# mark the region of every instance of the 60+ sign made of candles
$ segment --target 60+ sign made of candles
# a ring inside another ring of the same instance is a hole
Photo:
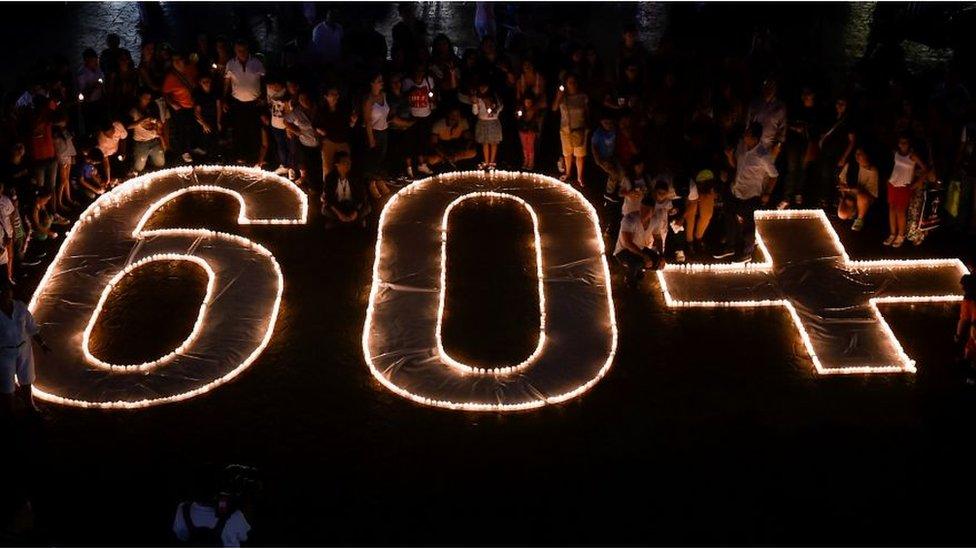
[[[550,177],[519,172],[458,172],[434,176],[406,186],[389,200],[380,216],[370,294],[362,336],[363,358],[375,379],[401,397],[426,405],[473,411],[509,411],[535,408],[572,399],[596,385],[612,366],[618,339],[609,270],[596,211],[578,191]],[[188,192],[220,192],[240,202],[239,224],[305,224],[309,207],[306,194],[289,180],[261,170],[240,167],[200,166],[159,171],[132,179],[93,202],[70,231],[31,299],[30,308],[56,351],[40,359],[34,391],[38,398],[65,405],[104,408],[137,408],[184,400],[207,392],[234,378],[257,360],[273,335],[285,283],[280,267],[269,249],[240,236],[203,229],[146,229],[147,222],[161,206]],[[764,261],[752,265],[732,264],[670,266],[657,274],[666,304],[672,307],[782,306],[789,312],[818,374],[912,372],[916,369],[877,309],[877,303],[959,301],[958,277],[968,271],[959,260],[851,261],[822,211],[757,212],[757,238]],[[447,280],[448,223],[454,207],[468,200],[513,202],[526,211],[532,221],[539,305],[538,338],[532,354],[519,363],[480,368],[457,361],[445,351],[441,336]],[[154,261],[189,261],[207,274],[207,290],[189,336],[165,355],[140,364],[111,364],[90,353],[90,336],[110,293],[125,276]],[[812,315],[800,292],[793,292],[777,263],[790,258],[785,236],[799,231],[838,271],[885,281],[878,295],[850,305],[856,314],[830,325],[829,334],[811,337]],[[836,358],[830,354],[830,339],[847,335],[854,329],[866,344],[860,356]]]

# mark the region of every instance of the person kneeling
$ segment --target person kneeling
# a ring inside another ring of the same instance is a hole
[[[366,219],[371,210],[365,195],[365,191],[362,181],[352,173],[352,162],[348,153],[341,151],[336,153],[334,160],[334,168],[326,178],[321,198],[321,213],[326,219],[326,228],[330,228],[338,224],[358,224],[362,227],[366,227]]]
[[[653,222],[656,200],[653,194],[645,197],[637,211],[633,211],[624,216],[622,220],[615,249],[614,256],[626,269],[625,279],[628,286],[635,287],[643,277],[646,270],[658,270],[664,267],[665,263],[661,253],[654,246],[654,229]]]

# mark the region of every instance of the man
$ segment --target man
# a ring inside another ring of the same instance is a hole
[[[762,143],[763,127],[759,122],[753,122],[748,127],[746,133],[734,152],[730,148],[726,153],[729,164],[735,171],[735,177],[724,213],[726,224],[726,248],[714,255],[715,258],[724,258],[735,254],[734,262],[751,262],[755,244],[755,227],[754,212],[768,203],[772,191],[779,175],[772,156]]]
[[[360,179],[352,174],[352,164],[349,154],[344,151],[338,151],[335,156],[335,166],[326,179],[321,197],[321,213],[326,219],[326,229],[331,228],[337,224],[356,224],[364,228],[366,224],[366,217],[370,212],[370,207],[365,195],[365,189]]]
[[[32,315],[25,303],[13,299],[12,284],[4,277],[0,277],[0,413],[8,417],[12,414],[15,395],[19,397],[30,413],[37,411],[32,399],[31,386],[35,378],[31,337],[46,353],[50,350],[41,335]]]
[[[445,161],[455,169],[457,162],[469,160],[476,156],[476,150],[472,143],[472,137],[468,121],[462,117],[458,107],[451,107],[445,117],[435,122],[432,128],[430,137],[432,153],[427,156],[427,164],[433,167]]]
[[[746,120],[749,123],[758,122],[762,128],[761,144],[775,157],[778,152],[778,145],[782,144],[785,140],[787,128],[787,116],[785,104],[778,98],[778,85],[774,79],[770,78],[763,82],[761,98],[755,101],[750,105]]]
[[[127,49],[120,47],[121,39],[119,35],[114,33],[109,33],[106,38],[106,48],[101,52],[100,61],[100,66],[107,75],[118,72],[119,67],[119,60],[122,55],[131,55]]]
[[[227,62],[224,87],[225,99],[222,108],[230,114],[230,124],[232,135],[237,151],[237,158],[251,163],[255,162],[260,145],[261,137],[260,119],[261,115],[260,101],[263,91],[262,78],[265,74],[265,69],[261,61],[251,56],[248,44],[243,40],[238,40],[234,45],[235,57]]]
[[[665,262],[658,250],[654,249],[654,237],[652,224],[656,200],[653,194],[649,194],[642,200],[639,210],[631,212],[624,216],[621,222],[614,253],[614,257],[626,269],[625,280],[628,287],[635,287],[643,278],[646,270],[658,270],[664,267]]]
[[[325,18],[312,29],[311,51],[323,65],[335,64],[339,59],[342,52],[342,45],[344,33],[343,28],[335,19],[333,10],[329,9],[326,12]]]
[[[76,81],[77,87],[80,94],[79,100],[85,103],[90,104],[99,102],[102,98],[105,76],[101,69],[98,56],[93,49],[89,48],[83,51],[83,65],[78,69]]]
[[[184,162],[189,163],[194,161],[190,151],[197,124],[195,116],[195,108],[193,93],[195,86],[195,69],[193,65],[187,62],[182,53],[174,52],[172,56],[172,64],[163,81],[163,96],[171,112],[171,134],[170,143],[172,150],[179,154]]]

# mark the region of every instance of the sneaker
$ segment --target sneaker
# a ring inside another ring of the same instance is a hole
[[[184,152],[181,157],[184,162],[187,163],[191,163],[193,162],[193,158],[191,154],[188,152]]]
[[[686,261],[686,256],[684,251],[682,250],[677,250],[675,253],[675,259],[676,263],[685,263]]]
[[[779,210],[784,210],[788,208],[789,206],[789,201],[788,201],[784,199],[779,202],[776,209]]]
[[[896,236],[892,234],[893,235],[890,235],[884,240],[882,244],[885,246],[892,246],[896,239]]]
[[[288,179],[294,181],[296,178],[296,173],[294,169],[288,167],[287,171],[287,175]]]
[[[564,174],[566,173],[566,169],[564,160],[561,156],[557,161],[557,168],[559,173]],[[565,181],[565,179],[562,180]]]
[[[288,174],[289,170],[288,168],[283,165],[279,165],[274,171],[275,174],[281,176]]]
[[[856,232],[860,231],[863,229],[864,223],[864,219],[859,217],[859,218],[855,219],[852,225],[852,230]]]
[[[905,236],[897,236],[891,244],[892,248],[898,248],[902,246],[905,240]]]
[[[419,165],[418,164],[417,171],[425,175],[429,175],[433,174],[433,171],[424,163],[423,163]]]
[[[735,254],[734,250],[730,249],[731,248],[726,248],[714,253],[712,257],[716,259],[723,259],[731,256]]]

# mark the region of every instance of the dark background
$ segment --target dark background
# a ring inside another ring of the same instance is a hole
[[[240,233],[269,247],[283,267],[286,285],[279,325],[263,357],[234,382],[188,402],[132,412],[90,411],[44,405],[45,422],[13,433],[14,477],[30,483],[40,545],[169,545],[172,514],[198,470],[238,462],[259,468],[265,485],[252,521],[256,545],[627,545],[634,544],[933,545],[974,543],[971,526],[973,390],[951,366],[956,305],[885,306],[886,319],[919,367],[918,375],[817,377],[787,314],[779,310],[667,310],[654,279],[635,292],[614,284],[621,344],[611,373],[582,398],[529,413],[474,414],[419,407],[381,388],[364,366],[360,340],[373,256],[374,232],[325,231],[316,217],[306,227],[236,227],[234,206],[218,198],[195,199],[161,213],[163,224],[186,226],[180,221],[207,219],[209,227]],[[921,8],[893,16],[870,4],[781,4],[673,5],[629,4],[532,5],[532,16],[567,20],[589,31],[601,48],[612,50],[622,21],[638,19],[646,46],[655,46],[665,34],[721,41],[741,50],[757,20],[772,24],[783,47],[795,53],[795,70],[812,70],[811,59],[831,78],[844,74],[868,44],[879,20],[899,22],[910,68],[923,72],[939,65],[964,43],[948,18]],[[124,47],[139,51],[136,4],[5,5],[14,21],[0,38],[12,56],[8,80],[45,50],[79,56],[84,46],[100,48],[109,29],[122,35]],[[247,28],[269,52],[286,40],[298,7],[286,4],[168,4],[151,6],[158,26],[183,30],[205,24],[215,32]],[[473,41],[473,4],[424,3],[421,11],[433,34],[442,30],[463,46]],[[177,270],[149,278],[131,292],[153,291],[159,321],[142,343],[175,336],[173,296],[160,288],[159,277],[189,276]],[[838,229],[853,259],[879,258],[880,227],[858,235]],[[392,4],[341,6],[345,16],[368,16],[386,36],[395,19]],[[922,249],[902,248],[901,257],[957,256],[960,243],[933,238]],[[26,282],[18,290],[26,300],[34,284]]]

